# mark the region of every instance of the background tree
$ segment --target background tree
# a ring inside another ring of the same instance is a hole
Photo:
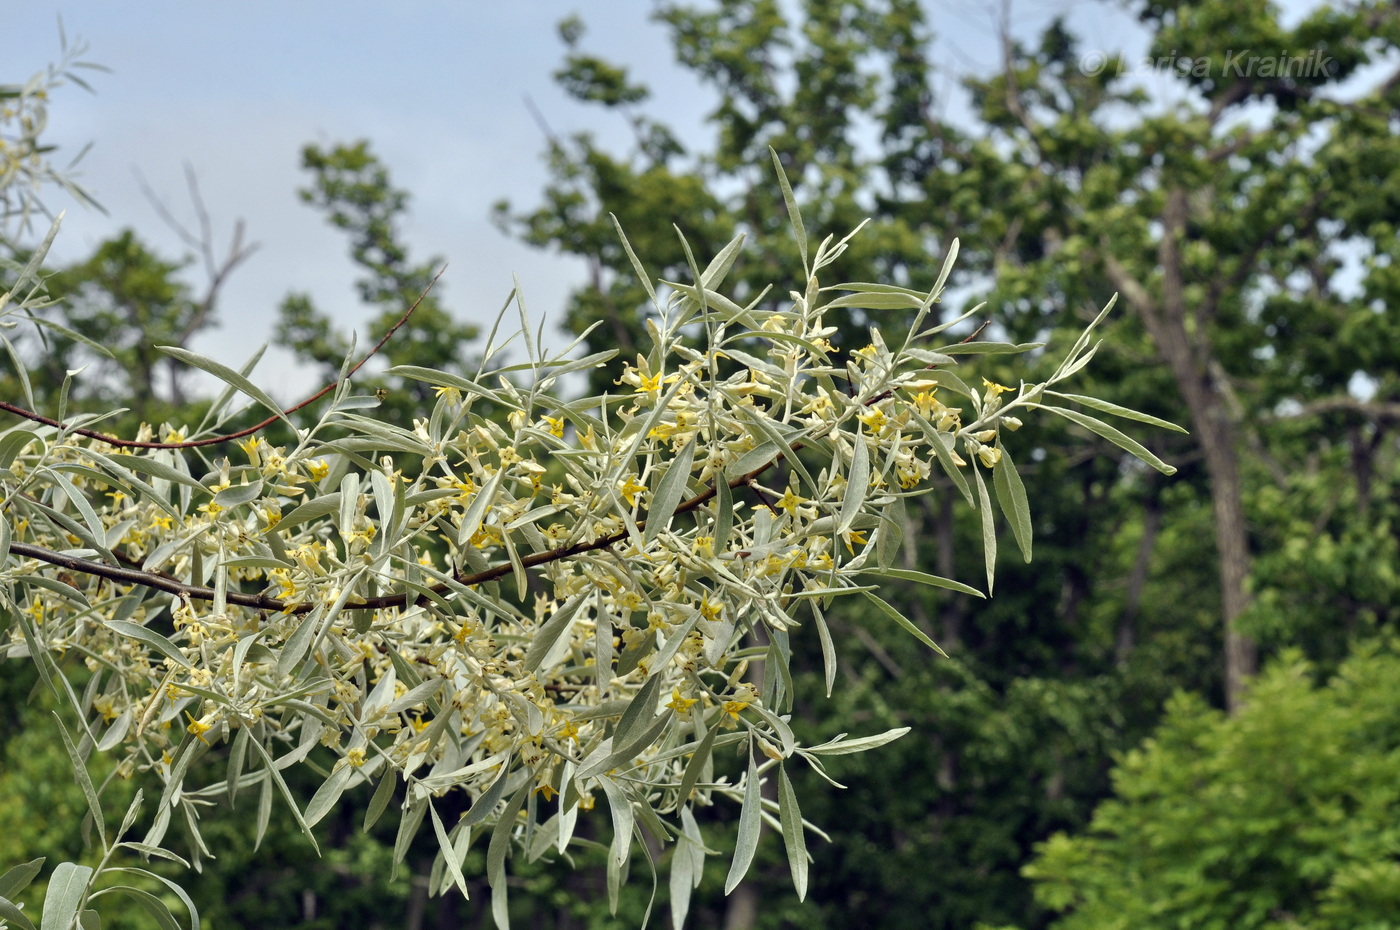
[[[630,152],[602,151],[589,134],[547,140],[554,179],[537,209],[498,211],[527,240],[585,257],[594,276],[572,299],[574,327],[603,318],[605,331],[635,330],[645,315],[622,254],[601,244],[606,216],[696,190],[700,213],[745,230],[756,246],[754,263],[734,270],[761,276],[785,212],[749,169],[766,144],[782,152],[803,208],[825,218],[874,215],[860,261],[896,280],[926,281],[948,235],[960,235],[968,261],[954,282],[1013,341],[1039,339],[1074,325],[1105,291],[1118,290],[1129,307],[1088,377],[1098,395],[1192,426],[1191,438],[1153,439],[1185,470],[1170,484],[1047,436],[1026,479],[1037,500],[1037,564],[1053,570],[1032,576],[1004,563],[998,598],[983,606],[912,594],[910,610],[964,665],[930,668],[879,643],[858,673],[881,683],[892,718],[934,738],[891,749],[899,762],[869,774],[877,787],[835,819],[845,828],[817,852],[833,883],[816,888],[802,921],[859,911],[884,926],[967,926],[978,919],[1040,927],[1048,920],[1015,873],[1039,837],[1081,823],[1110,788],[1102,760],[1145,736],[1170,692],[1182,687],[1238,708],[1257,650],[1299,643],[1327,664],[1393,618],[1392,534],[1385,527],[1395,491],[1396,329],[1390,305],[1395,139],[1386,124],[1397,82],[1385,74],[1339,89],[1394,47],[1397,17],[1382,3],[1318,9],[1290,27],[1273,3],[1134,4],[1151,36],[1151,56],[1196,55],[1170,103],[1143,90],[1136,62],[1087,58],[1062,22],[1028,46],[1004,36],[1001,71],[968,79],[976,122],[952,124],[935,102],[932,33],[918,2],[779,3],[729,0],[705,6],[663,2],[656,16],[669,26],[679,61],[715,94],[711,142],[690,152],[643,111],[647,93],[622,67],[583,53],[580,25],[567,23],[561,85],[581,101],[619,115],[636,130]],[[957,541],[976,531],[937,507],[911,510],[908,536],[929,541],[917,553],[919,567],[961,577]],[[1331,60],[1303,74],[1226,71],[1226,49],[1274,49]],[[903,824],[898,843],[869,844],[874,822]],[[870,619],[841,612],[834,629],[859,638]],[[663,255],[674,233],[657,223],[654,254]],[[882,800],[909,797],[896,816],[885,815]],[[667,276],[685,277],[677,256]]]
[[[1066,915],[1053,925],[1059,930],[1227,925],[1242,930],[1304,926],[1328,930],[1390,926],[1400,902],[1400,869],[1395,862],[1396,830],[1391,812],[1397,800],[1395,774],[1399,762],[1400,662],[1391,641],[1358,649],[1326,680],[1296,652],[1285,653],[1250,687],[1247,707],[1230,718],[1185,692],[1173,699],[1153,739],[1124,756],[1114,770],[1115,798],[1099,806],[1088,829],[1074,838],[1059,835],[1046,842],[1026,873],[1036,880],[1037,899]]]
[[[465,373],[474,370],[469,342],[477,336],[476,326],[457,322],[442,302],[443,282],[434,283],[445,264],[437,255],[422,263],[411,263],[398,226],[409,202],[408,192],[393,187],[388,169],[371,151],[366,141],[323,149],[311,144],[302,150],[302,166],[314,176],[311,186],[298,192],[303,201],[325,212],[329,223],[349,235],[352,260],[365,272],[355,283],[362,300],[380,311],[368,326],[364,345],[372,345],[401,320],[406,307],[418,304],[408,325],[396,333],[380,354],[389,365],[409,364]],[[334,380],[351,349],[351,338],[327,315],[318,310],[306,293],[291,293],[282,304],[275,337],[305,359],[319,364],[327,380]],[[399,382],[395,390],[409,395],[385,398],[391,409],[409,410],[432,394],[425,386]]]

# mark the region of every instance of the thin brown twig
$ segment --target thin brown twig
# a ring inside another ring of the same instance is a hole
[[[271,425],[278,420],[302,409],[327,395],[341,383],[335,379],[304,400],[245,429],[218,436],[178,442],[165,442],[130,440],[79,427],[70,427],[58,421],[1,400],[0,410],[37,422],[121,448],[158,449],[179,449],[209,446],[242,438],[254,434]],[[408,320],[428,294],[446,269],[445,264],[416,300],[372,348],[347,373],[347,377],[354,374],[375,355]]]
[[[779,509],[769,496],[769,490],[755,480],[752,480],[746,485],[757,494],[761,503],[776,515],[780,513]]]
[[[166,576],[138,570],[120,568],[23,543],[11,542],[10,553],[124,584],[139,585],[194,600],[212,601],[216,595],[212,588],[187,584]],[[624,530],[590,540],[530,554],[520,560],[522,570],[608,548],[629,538],[629,533]],[[429,587],[428,593],[388,595],[348,602],[341,608],[348,611],[399,609],[428,602],[430,596],[447,594],[453,585],[444,583]],[[227,603],[263,610],[299,614],[311,612],[319,603],[292,603],[265,595],[256,595],[230,591],[225,594]],[[469,587],[506,577],[516,570],[511,561],[469,574],[454,574],[453,584]],[[771,460],[726,482],[728,489],[756,486],[758,478],[789,455],[781,450]],[[693,512],[718,495],[718,482],[676,506],[673,516]],[[862,406],[868,406],[892,395],[893,388],[866,399]],[[807,447],[807,443],[799,441],[789,446],[793,454]],[[964,343],[974,338],[988,325],[985,321]],[[645,518],[636,523],[637,530],[644,530],[648,522]],[[408,319],[406,314],[394,328]]]
[[[10,552],[15,555],[38,560],[58,567],[124,584],[138,585],[195,600],[213,601],[215,592],[212,588],[184,583],[168,576],[136,569],[122,568],[29,544],[11,541]],[[595,539],[532,554],[521,559],[522,568],[528,568],[607,548],[628,538],[626,530]],[[263,610],[299,614],[313,610],[320,603],[291,603],[274,597],[229,591],[226,595],[227,603]],[[397,594],[347,602],[342,609],[352,611],[402,608],[427,602],[428,595]],[[514,566],[508,561],[487,569],[452,578],[456,584],[468,587],[499,579],[514,572]],[[726,482],[731,489],[749,485],[786,455],[780,451],[770,462]],[[677,506],[675,514],[690,513],[717,495],[717,486],[712,486]],[[439,584],[428,589],[433,595],[447,594],[451,585]],[[637,521],[638,530],[645,529],[647,520]],[[805,446],[801,442],[792,446],[794,453]],[[134,564],[134,560],[118,557],[129,564]]]

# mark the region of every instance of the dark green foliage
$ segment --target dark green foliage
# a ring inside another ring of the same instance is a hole
[[[1400,660],[1392,642],[1361,648],[1324,684],[1315,683],[1316,670],[1296,653],[1284,654],[1251,688],[1246,708],[1230,719],[1185,692],[1174,698],[1152,740],[1122,757],[1112,776],[1116,798],[1099,806],[1088,829],[1078,836],[1057,835],[1042,845],[1027,874],[1037,880],[1037,899],[1066,914],[1056,928],[1107,928],[1228,927],[1237,930],[1307,926],[1321,930],[1391,927],[1400,908],[1400,869],[1394,860],[1400,837],[1393,813],[1400,796]]]

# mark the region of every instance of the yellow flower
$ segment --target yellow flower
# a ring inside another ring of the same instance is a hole
[[[306,469],[311,478],[315,481],[323,480],[329,473],[330,468],[328,463],[324,459],[315,461],[309,461],[305,463]]]
[[[564,420],[561,418],[555,418],[546,416],[542,418],[547,425],[548,430],[552,435],[558,438],[562,438],[564,434]]]
[[[673,690],[673,699],[665,706],[674,710],[681,714],[687,713],[692,706],[699,700],[695,698],[687,698],[682,696],[678,687]]]
[[[569,720],[561,726],[556,734],[556,739],[573,739],[577,744],[578,740],[579,729],[573,721]]]
[[[190,722],[186,730],[208,745],[208,741],[204,737],[205,733],[212,729],[212,725],[196,719],[187,711],[184,713]]]
[[[795,515],[799,506],[807,501],[806,499],[796,494],[790,486],[781,498],[777,501],[777,506],[791,515]]]
[[[746,701],[732,700],[722,702],[722,711],[735,721],[739,720],[739,714],[748,707],[750,702]]]
[[[879,434],[885,426],[886,421],[886,417],[883,411],[877,408],[872,408],[868,412],[858,415],[858,419],[864,424],[872,434]]]
[[[112,697],[108,695],[102,695],[93,700],[93,708],[100,713],[105,722],[109,723],[116,719],[118,715],[114,707],[114,702]]]
[[[992,382],[988,379],[984,377],[982,380],[989,393],[1000,394],[1014,390],[1013,388],[997,383]]]
[[[252,436],[245,440],[238,442],[238,446],[244,451],[248,458],[251,465],[256,468],[261,466],[261,438],[257,436]]]
[[[348,750],[346,755],[346,759],[349,765],[356,768],[363,766],[366,761],[366,753],[364,749],[360,747],[356,747]]]
[[[347,543],[353,543],[361,540],[366,546],[371,542],[376,533],[376,526],[371,522],[367,522],[363,527],[348,534],[345,538]]]
[[[936,410],[943,406],[936,396],[936,388],[931,391],[923,391],[913,395],[913,404],[920,414],[926,418],[931,418]]]
[[[434,386],[433,391],[438,397],[443,398],[449,406],[456,406],[460,404],[462,400],[462,395],[458,388],[451,386]]]
[[[637,505],[637,496],[646,490],[645,486],[637,483],[635,475],[628,475],[619,490],[625,501],[629,507]]]

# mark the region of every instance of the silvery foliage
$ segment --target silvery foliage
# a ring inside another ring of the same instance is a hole
[[[626,245],[653,303],[648,354],[634,359],[546,351],[516,292],[488,340],[475,378],[404,365],[388,374],[434,387],[437,400],[409,425],[375,418],[376,399],[342,376],[313,426],[297,429],[248,374],[183,349],[166,350],[226,385],[200,424],[146,427],[134,442],[97,437],[104,417],[59,411],[51,422],[24,417],[0,433],[0,650],[35,662],[48,686],[78,712],[80,731],[64,733],[104,858],[96,869],[65,862],[50,877],[44,926],[85,925],[95,897],[128,894],[167,926],[177,925],[162,900],[120,879],[153,874],[119,864],[118,851],[185,860],[162,846],[175,825],[194,864],[209,853],[199,833],[199,807],[252,796],[259,841],[279,804],[315,845],[312,827],[352,789],[369,789],[366,828],[392,805],[400,807],[396,862],[421,828],[439,840],[432,890],[468,889],[462,862],[471,843],[485,843],[493,912],[505,926],[508,858],[557,856],[571,844],[581,814],[604,802],[613,831],[606,872],[612,901],[638,852],[658,882],[652,849],[668,847],[672,918],[680,925],[710,849],[694,811],[722,799],[741,806],[726,892],[745,876],[765,821],[782,835],[798,895],[807,889],[807,824],[789,779],[790,768],[881,746],[905,729],[805,745],[790,725],[792,637],[818,637],[830,693],[839,656],[823,612],[839,600],[866,604],[936,650],[926,633],[875,592],[892,578],[982,596],[967,584],[895,567],[909,497],[937,491],[959,495],[982,519],[987,593],[993,588],[998,509],[1026,559],[1031,555],[1030,506],[1003,437],[1033,411],[1048,410],[1113,441],[1162,471],[1173,471],[1137,442],[1077,406],[1167,427],[1171,424],[1056,388],[1092,358],[1091,325],[1046,382],[1011,387],[963,378],[958,359],[1041,348],[939,336],[977,311],[933,325],[957,246],[928,292],[881,284],[817,282],[853,237],[810,244],[779,166],[806,278],[780,305],[766,292],[741,305],[722,289],[744,241],[738,236],[686,281],[654,282]],[[85,764],[94,749],[114,756],[112,779],[142,775],[163,788],[110,831]],[[38,252],[0,299],[0,330],[32,411],[34,403],[7,331],[44,309]],[[266,407],[296,439],[275,447],[260,434],[203,446],[246,407]],[[854,310],[909,320],[896,337],[874,324],[866,346],[834,347],[835,319]],[[0,877],[0,919],[32,927],[9,899],[41,870],[38,859]],[[569,374],[616,365],[617,393],[572,398]],[[281,772],[314,759],[330,774],[311,799],[294,796]],[[442,814],[448,795],[466,796],[459,819]],[[760,790],[775,778],[776,802]]]

